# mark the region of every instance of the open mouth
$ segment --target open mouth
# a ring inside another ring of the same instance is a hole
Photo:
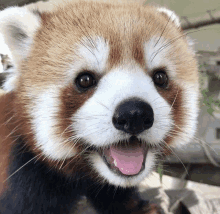
[[[132,136],[129,140],[128,142],[121,142],[116,145],[113,145],[106,149],[100,154],[109,168],[114,172],[121,175],[126,176],[131,176],[138,175],[145,167],[145,162],[147,154],[149,148],[135,137],[136,136]]]

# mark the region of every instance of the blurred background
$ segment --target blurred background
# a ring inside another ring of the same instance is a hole
[[[147,2],[143,0],[130,0],[144,5],[149,4],[157,6],[164,6],[174,11],[180,17],[181,23],[185,33],[193,40],[199,64],[201,92],[199,123],[196,137],[184,148],[173,148],[173,155],[160,163],[158,167],[158,172],[154,174],[140,185],[140,190],[148,186],[155,188],[161,187],[166,190],[187,189],[194,191],[206,200],[206,204],[209,199],[213,203],[220,204],[220,113],[220,0],[148,0]],[[16,5],[21,6],[28,4],[30,8],[38,8],[42,11],[52,9],[54,4],[62,2],[62,0],[41,1],[40,3],[34,4],[35,0],[0,0],[0,11],[7,7]],[[9,72],[12,65],[10,59],[10,53],[0,34],[0,53],[1,55],[0,72]],[[185,201],[189,213],[208,213],[212,214],[220,212],[218,205],[208,211],[204,207],[198,211],[191,210]],[[181,213],[187,213],[186,211]]]

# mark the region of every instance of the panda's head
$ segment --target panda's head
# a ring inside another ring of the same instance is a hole
[[[136,185],[150,173],[155,165],[158,155],[169,150],[170,146],[188,143],[195,133],[198,110],[198,76],[197,65],[194,54],[188,44],[187,39],[181,29],[178,17],[172,12],[164,8],[144,7],[133,5],[120,5],[82,2],[80,3],[71,3],[52,12],[40,13],[29,11],[25,8],[16,7],[7,9],[0,13],[1,30],[12,53],[15,70],[5,82],[4,87],[8,94],[13,93],[16,100],[15,115],[20,123],[20,132],[26,136],[27,143],[34,152],[53,165],[60,164],[59,170],[67,171],[71,174],[76,170],[87,169],[90,175],[98,176],[101,180],[123,187]]]

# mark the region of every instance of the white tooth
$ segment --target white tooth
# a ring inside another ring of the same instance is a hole
[[[115,159],[114,162],[114,164],[117,168],[117,163]]]

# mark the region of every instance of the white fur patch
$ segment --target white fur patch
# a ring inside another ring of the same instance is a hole
[[[76,52],[85,59],[88,66],[89,67],[93,68],[96,72],[103,72],[106,66],[109,54],[109,46],[106,41],[102,38],[100,37],[96,37],[98,38],[92,39],[85,38],[80,42],[84,44],[79,46],[79,52]]]
[[[195,46],[195,41],[191,38],[188,36],[186,36],[187,41],[188,45],[188,48],[189,52],[195,56],[196,55]]]
[[[2,34],[7,45],[8,45],[13,57],[13,60],[17,66],[18,61],[27,56],[31,44],[35,33],[36,31],[40,26],[40,17],[31,12],[26,8],[16,7],[10,7],[0,12],[0,30]],[[27,37],[22,37],[25,35]]]
[[[186,114],[184,118],[183,117],[184,123],[185,125],[181,127],[177,127],[177,129],[179,133],[177,137],[175,137],[174,142],[173,140],[172,146],[180,148],[190,142],[195,134],[197,129],[197,119],[199,112],[198,85],[194,85],[187,83],[189,84],[183,84],[180,86],[184,89],[182,94],[183,98],[183,106],[186,110]]]
[[[159,8],[156,10],[167,15],[174,24],[179,28],[181,25],[179,18],[176,14],[176,13],[166,8]]]
[[[176,77],[176,69],[175,65],[169,58],[169,56],[172,50],[171,51],[171,47],[166,45],[167,44],[170,42],[162,37],[157,36],[153,36],[149,41],[145,42],[144,47],[145,55],[145,59],[147,64],[147,68],[150,72],[157,68],[166,67],[169,75],[169,78],[175,79]]]
[[[3,89],[5,92],[9,92],[14,90],[16,88],[18,79],[18,74],[15,70],[15,68],[10,68],[9,70],[11,71],[7,73],[10,73],[7,77],[3,85]]]
[[[56,134],[57,118],[57,114],[59,110],[59,106],[60,102],[58,98],[59,93],[58,89],[51,88],[42,93],[35,102],[35,106],[30,110],[30,114],[33,118],[32,123],[32,128],[35,134],[36,140],[36,146],[41,149],[44,155],[49,158],[55,160],[59,160],[71,157],[75,155],[74,150],[67,143],[63,137]]]
[[[86,70],[94,71],[101,74],[105,72],[105,67],[106,69],[109,53],[109,46],[107,42],[101,37],[90,38],[84,37],[86,38],[81,39],[76,46],[77,47],[74,47],[77,57],[76,61],[74,63],[70,68],[68,72],[69,77],[72,78],[74,73],[75,77],[79,72]]]
[[[19,74],[18,74],[16,69],[20,61],[25,58],[28,54],[30,50],[34,35],[37,30],[40,26],[40,17],[39,17],[25,8],[15,7],[10,7],[0,12],[0,31],[2,35],[7,46],[9,47],[11,55],[14,68],[11,74],[6,80],[3,87],[7,92],[15,90]]]

